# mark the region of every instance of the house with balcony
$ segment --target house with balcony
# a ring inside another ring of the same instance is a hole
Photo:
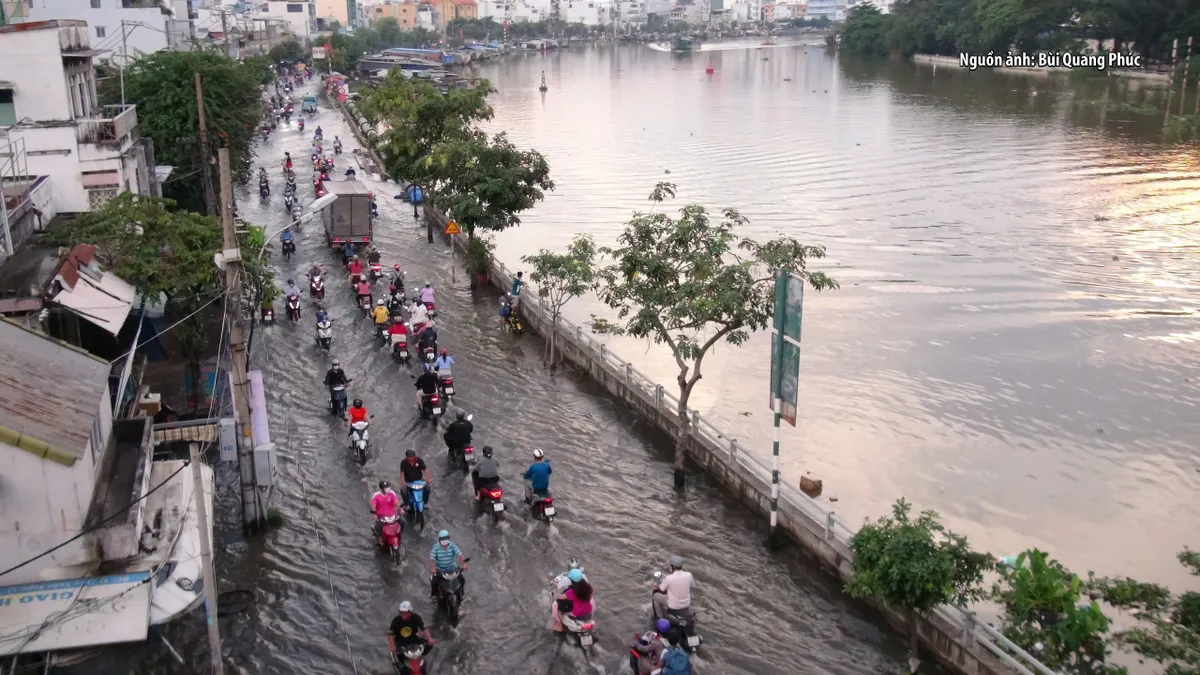
[[[0,25],[0,83],[0,133],[23,142],[26,169],[30,176],[47,176],[52,184],[54,207],[58,213],[77,213],[91,211],[122,191],[151,195],[161,195],[150,138],[142,138],[134,105],[99,105],[96,90],[96,73],[93,60],[101,51],[92,48],[88,23],[76,20],[54,20]]]
[[[174,50],[186,48],[189,39],[186,30],[180,32],[174,18],[175,10],[170,6],[160,6],[154,3],[136,0],[27,0],[27,11],[13,22],[35,22],[58,19],[74,19],[86,21],[94,44],[107,53],[100,55],[101,60],[115,59],[119,62],[133,59],[140,55],[169,49]]]

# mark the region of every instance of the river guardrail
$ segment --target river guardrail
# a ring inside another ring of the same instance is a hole
[[[1058,675],[967,608],[946,605],[917,618],[916,632],[923,646],[943,665],[965,675]],[[643,418],[674,439],[679,421],[677,396],[616,355],[581,326],[559,316],[557,335],[561,355],[604,387],[610,394],[628,404]],[[689,409],[692,427],[687,456],[737,495],[742,502],[764,515],[768,513],[772,470],[763,459],[742,447],[737,438],[722,432],[695,410]],[[834,512],[781,479],[778,504],[779,526],[842,582],[850,577],[852,554],[848,544],[857,531]],[[546,336],[552,317],[536,293],[522,294],[518,309],[528,327]],[[505,264],[488,254],[488,281],[504,291],[510,288],[514,277]],[[894,629],[904,634],[909,631],[908,620],[900,613],[878,602],[870,601]],[[382,162],[356,124],[352,110],[331,101],[347,119],[360,143],[382,167]],[[423,214],[443,230],[449,219],[426,203]],[[468,237],[456,237],[457,244],[465,250]]]

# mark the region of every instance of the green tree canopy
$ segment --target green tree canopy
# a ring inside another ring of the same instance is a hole
[[[892,21],[891,17],[883,14],[873,5],[865,4],[855,7],[849,11],[841,33],[838,49],[842,53],[857,56],[882,58],[888,56],[888,37]]]
[[[291,63],[306,61],[307,54],[303,46],[294,38],[288,37],[273,47],[268,53],[268,57],[272,63],[276,63],[280,62]]]
[[[134,60],[124,74],[126,101],[136,105],[141,132],[154,141],[156,162],[174,167],[174,175],[163,184],[163,192],[182,208],[194,211],[206,211],[201,171],[209,169],[214,185],[219,185],[216,163],[209,161],[219,146],[228,147],[235,179],[245,181],[251,173],[251,148],[264,111],[260,86],[267,74],[260,60],[235,61],[218,53],[202,51],[178,52],[167,51],[144,55]],[[195,75],[200,74],[210,148],[201,151],[195,85]],[[120,103],[120,91],[107,87],[100,93],[106,103]],[[207,212],[216,215],[216,204]]]
[[[433,195],[434,204],[453,216],[471,237],[479,230],[500,231],[520,225],[520,214],[544,199],[544,192],[554,188],[546,159],[535,150],[520,150],[511,143],[503,132],[489,139],[481,132],[469,138],[449,141],[435,146],[429,158],[430,165],[452,167]]]
[[[918,664],[918,639],[914,618],[944,604],[962,605],[988,597],[983,585],[983,574],[992,567],[992,556],[971,550],[966,539],[946,530],[935,511],[924,511],[914,520],[911,516],[911,505],[902,498],[894,504],[892,515],[864,525],[851,539],[850,546],[853,555],[851,575],[846,583],[846,591],[853,597],[878,600],[909,617],[910,668],[915,674]]]
[[[597,251],[594,241],[587,235],[576,235],[565,253],[556,253],[543,248],[535,255],[522,256],[522,261],[532,267],[530,278],[539,287],[539,294],[550,311],[552,327],[547,345],[547,362],[554,363],[555,346],[562,308],[572,299],[578,297],[590,289],[595,278],[594,264]]]
[[[704,356],[718,343],[744,344],[752,331],[766,328],[774,313],[776,273],[781,269],[804,278],[818,291],[837,288],[836,282],[821,272],[807,271],[808,260],[825,257],[824,247],[804,245],[787,236],[762,243],[735,234],[747,221],[736,209],[725,208],[717,221],[703,205],[691,204],[680,209],[678,219],[661,212],[635,213],[618,239],[618,246],[600,249],[612,262],[597,272],[599,298],[616,313],[616,321],[593,317],[593,329],[600,333],[626,335],[669,346],[678,367],[679,402],[677,411],[680,423],[675,452],[676,482],[681,485],[691,418],[688,408],[689,397],[700,378]],[[658,183],[649,198],[657,206],[676,194],[672,183]]]

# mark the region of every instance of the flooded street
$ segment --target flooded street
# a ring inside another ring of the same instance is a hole
[[[273,439],[281,446],[281,474],[273,503],[286,517],[285,527],[246,546],[240,534],[236,476],[228,467],[218,472],[217,575],[224,591],[234,587],[257,591],[258,606],[221,622],[227,671],[241,673],[389,673],[385,630],[400,601],[411,600],[439,642],[433,652],[431,673],[619,674],[628,672],[626,647],[635,633],[646,629],[651,574],[672,554],[680,554],[697,579],[694,596],[706,645],[694,663],[700,673],[894,673],[904,646],[863,609],[850,604],[826,575],[797,561],[796,551],[764,552],[762,519],[739,507],[698,474],[683,497],[671,488],[668,444],[591,387],[569,374],[550,375],[541,365],[542,344],[536,336],[511,337],[500,330],[494,293],[471,294],[464,274],[452,281],[449,249],[441,243],[429,246],[408,205],[392,199],[397,186],[367,181],[380,198],[375,237],[386,267],[401,262],[411,287],[430,281],[437,290],[439,341],[455,355],[456,402],[474,415],[474,445],[495,447],[510,512],[500,525],[476,514],[468,476],[447,469],[441,433],[416,415],[413,380],[416,369],[396,365],[378,345],[336,273],[329,275],[327,307],[335,326],[332,352],[354,381],[348,390],[374,414],[368,463],[361,467],[348,451],[345,428],[330,417],[322,379],[331,359],[314,345],[311,302],[298,326],[285,320],[282,301],[275,303],[279,325],[255,331],[251,366],[266,373]],[[368,498],[382,477],[396,482],[405,449],[414,448],[429,462],[434,488],[425,532],[406,531],[399,568],[377,553],[369,532]],[[267,144],[256,163],[271,171],[272,197],[265,203],[243,189],[240,216],[274,230],[285,223],[280,167],[284,150],[292,152],[301,196],[312,201],[307,141],[319,124],[329,145],[340,134],[348,152],[356,144],[338,115],[323,106],[304,134],[286,127]],[[597,646],[590,659],[545,629],[549,603],[548,572],[562,572],[569,557],[578,555],[597,591]],[[445,527],[470,559],[462,623],[455,632],[435,613],[428,599],[427,561],[434,531]],[[552,526],[532,521],[519,503],[520,475],[534,448],[543,448],[555,468],[551,487],[561,514]],[[89,665],[86,672],[157,673],[179,670],[156,639]],[[280,281],[301,280],[312,261],[337,268],[318,222],[297,234],[298,253],[288,264],[276,257]],[[207,660],[202,617],[194,616],[167,631],[173,647],[191,658],[188,672],[204,672]],[[337,174],[353,160],[343,154]]]
[[[1123,78],[1061,80],[898,64],[840,64],[820,47],[713,44],[687,57],[636,46],[598,47],[525,55],[477,69],[496,84],[494,129],[546,154],[558,189],[498,241],[497,255],[511,267],[540,247],[562,250],[577,232],[609,245],[658,180],[671,180],[680,187],[677,202],[736,207],[751,220],[745,234],[760,239],[784,234],[829,248],[821,267],[842,283],[842,290],[806,297],[798,426],[783,428],[783,476],[793,486],[805,470],[821,476],[839,514],[856,523],[883,514],[898,496],[940,512],[977,547],[1002,555],[1040,546],[1080,573],[1128,574],[1181,587],[1195,585],[1173,558],[1184,545],[1198,546],[1200,397],[1200,174],[1194,145],[1163,146],[1155,128],[1103,108],[1108,97],[1137,101],[1146,85]],[[770,453],[771,423],[767,402],[770,343],[759,333],[743,349],[718,349],[691,401],[703,415],[763,457]],[[660,382],[673,382],[674,362],[659,348],[617,340],[612,349]],[[602,309],[592,297],[568,305],[567,317],[577,322]],[[550,91],[536,91],[544,70]]]

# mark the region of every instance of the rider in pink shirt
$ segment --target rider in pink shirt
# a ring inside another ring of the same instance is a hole
[[[392,490],[389,482],[385,480],[379,482],[379,491],[375,493],[370,500],[371,511],[377,518],[396,516],[401,509],[401,502],[399,496]]]

